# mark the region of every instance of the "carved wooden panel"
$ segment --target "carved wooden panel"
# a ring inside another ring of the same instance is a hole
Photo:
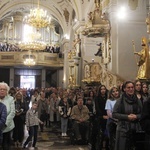
[[[14,55],[2,55],[1,58],[3,60],[9,60],[7,59],[11,60],[14,60]]]

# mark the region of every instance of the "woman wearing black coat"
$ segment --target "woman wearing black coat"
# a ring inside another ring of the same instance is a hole
[[[127,81],[124,85],[124,92],[120,98],[119,98],[115,104],[113,111],[112,117],[118,120],[116,132],[116,137],[115,150],[129,150],[132,146],[136,146],[133,144],[137,142],[136,141],[135,136],[137,131],[141,130],[140,122],[142,110],[142,104],[140,98],[139,100],[137,96],[135,93],[134,83],[130,81]]]
[[[91,138],[92,140],[91,139],[92,150],[98,150],[96,149],[101,150],[103,148],[103,144],[104,140],[106,140],[105,149],[108,150],[109,144],[107,134],[106,127],[106,123],[108,118],[107,113],[105,109],[105,105],[108,97],[107,90],[105,86],[106,85],[101,85],[98,90],[97,93],[97,95],[95,99],[95,104],[96,114],[95,119],[93,123],[93,126]],[[101,131],[100,142],[99,141],[97,142],[97,137],[99,133],[100,135],[100,129]],[[98,143],[98,146],[95,145],[97,145],[96,143]]]

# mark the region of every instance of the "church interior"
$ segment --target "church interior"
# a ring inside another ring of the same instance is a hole
[[[0,1],[1,14],[0,25],[0,51],[0,69],[2,73],[0,76],[0,80],[6,82],[12,87],[39,87],[58,86],[66,88],[72,88],[83,87],[87,84],[99,83],[104,84],[108,87],[119,84],[126,80],[145,79],[150,79],[148,72],[144,73],[144,69],[150,71],[148,62],[145,69],[137,64],[142,59],[139,53],[137,55],[134,53],[142,51],[142,38],[145,38],[146,46],[149,47],[149,34],[150,30],[149,21],[149,0],[54,0],[26,0],[22,1],[16,0],[7,0],[5,1]],[[35,16],[34,8],[38,8],[40,13],[43,13],[39,24],[33,19]],[[21,82],[21,78],[28,78],[27,83]],[[34,59],[29,61],[25,63],[26,59]],[[41,8],[45,11],[40,12]],[[45,19],[45,23],[41,21]],[[32,19],[30,20],[29,13]],[[32,75],[34,79],[32,80]]]
[[[10,87],[29,88],[33,89],[38,87],[47,88],[51,86],[56,87],[61,87],[65,89],[74,89],[83,88],[87,86],[104,84],[109,89],[113,86],[122,84],[124,81],[129,80],[133,81],[136,79],[144,80],[150,83],[150,52],[149,48],[150,26],[150,0],[0,0],[0,82],[5,81]],[[39,135],[40,142],[38,144],[43,150],[52,149],[62,149],[62,145],[68,142],[68,138],[62,140],[59,136],[57,136],[57,131],[49,137],[46,135]],[[89,148],[86,146],[68,147],[66,145],[63,149],[78,150],[85,150]],[[59,147],[50,147],[50,144],[47,139],[51,138],[52,140]]]

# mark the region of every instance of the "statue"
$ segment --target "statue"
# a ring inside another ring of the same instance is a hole
[[[101,57],[102,55],[102,43],[98,43],[100,44],[96,44],[100,47],[99,48],[96,54],[93,55],[97,56]]]
[[[89,12],[88,15],[88,21],[91,21],[92,23],[93,19],[93,12]]]
[[[138,70],[137,79],[150,79],[150,66],[149,62],[150,64],[149,57],[149,49],[147,43],[147,41],[145,37],[143,37],[142,40],[142,50],[139,52],[135,52],[133,53],[137,55],[141,57],[140,58],[138,64],[139,68]]]
[[[76,52],[76,55],[80,57],[81,53],[81,40],[79,36],[79,34],[77,34],[77,36],[74,41],[73,44],[73,46]]]
[[[72,57],[72,52],[70,50],[68,53],[68,59],[71,59]]]
[[[86,64],[84,69],[85,73],[85,79],[89,79],[91,75],[90,74],[90,67],[87,63],[87,66]]]
[[[71,87],[75,85],[75,79],[74,75],[70,75],[69,78],[69,86]]]
[[[71,74],[69,77],[69,86],[71,86],[73,81],[72,82],[73,79]]]
[[[76,56],[76,51],[74,50],[73,49],[72,54],[73,57]]]
[[[63,14],[65,18],[66,23],[68,24],[69,20],[69,15],[70,15],[66,7],[63,11]]]

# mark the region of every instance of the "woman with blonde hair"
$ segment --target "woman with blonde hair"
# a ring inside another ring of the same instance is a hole
[[[114,106],[117,100],[120,96],[120,93],[118,88],[114,86],[114,87],[111,88],[109,92],[109,96],[106,102],[105,109],[107,112],[108,117],[107,121],[107,125],[106,126],[108,134],[110,146],[110,150],[114,150],[114,141],[116,132],[116,128],[117,124],[116,125],[117,120],[112,117],[112,114]]]
[[[15,115],[14,119],[15,127],[13,131],[13,135],[15,146],[16,147],[18,147],[22,145],[22,143],[24,136],[24,132],[25,118],[26,112],[27,110],[26,105],[23,99],[23,96],[21,92],[17,92],[15,96]]]

